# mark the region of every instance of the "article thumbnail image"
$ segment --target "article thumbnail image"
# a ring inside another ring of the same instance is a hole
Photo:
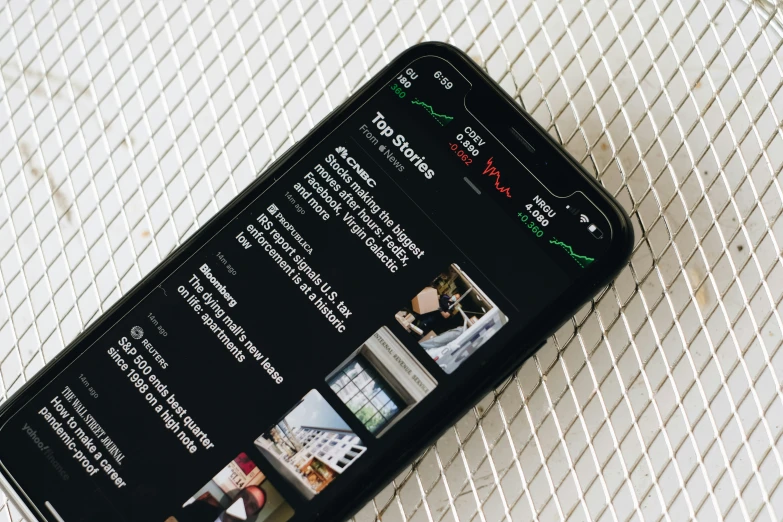
[[[340,416],[326,401],[318,391],[312,389],[301,401],[272,427],[256,439],[255,444],[263,456],[307,499],[312,499],[352,466],[367,450],[361,439],[354,433]]]
[[[379,437],[396,423],[437,386],[437,382],[387,327],[382,327],[374,333],[326,379],[331,389],[366,428],[370,432]]]
[[[246,453],[241,453],[222,469],[189,499],[184,504],[179,513],[165,520],[167,522],[286,522],[294,516],[294,511]]]
[[[432,359],[448,374],[452,373],[495,334],[501,327],[507,323],[508,319],[480,288],[455,264],[451,264],[398,311],[395,317],[401,326],[413,336]]]

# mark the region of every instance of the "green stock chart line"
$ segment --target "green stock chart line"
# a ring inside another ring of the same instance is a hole
[[[418,99],[413,99],[411,103],[418,106],[422,106],[441,126],[444,126],[451,122],[454,118],[453,116],[449,116],[444,114],[439,114],[435,112],[432,106]]]
[[[576,254],[571,246],[553,237],[549,242],[549,243],[560,247],[567,252],[572,259],[579,264],[580,267],[584,268],[590,265],[596,259],[586,256]]]

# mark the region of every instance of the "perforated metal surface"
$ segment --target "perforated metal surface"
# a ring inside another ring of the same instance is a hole
[[[780,14],[771,0],[750,5],[739,0],[441,1],[403,2],[273,1],[37,0],[0,2],[0,384],[4,397],[12,393],[100,314],[344,98],[408,45],[427,39],[450,41],[468,52],[570,150],[629,209],[638,234],[632,261],[615,283],[568,323],[511,381],[488,397],[358,515],[356,521],[592,520],[783,520],[781,437],[783,431],[782,210],[781,188],[783,85]],[[17,509],[6,501],[0,520],[20,520]]]

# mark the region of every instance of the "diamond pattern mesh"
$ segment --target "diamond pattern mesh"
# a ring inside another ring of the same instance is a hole
[[[783,85],[781,14],[772,1],[641,0],[456,0],[386,1],[240,0],[7,0],[0,2],[0,394],[7,397],[342,100],[407,46],[426,39],[449,41],[466,50],[621,200],[632,216],[638,237],[631,263],[613,284],[565,325],[515,377],[485,399],[360,513],[355,520],[413,521],[638,520],[783,520],[781,437],[783,430],[783,310],[783,192],[781,188]],[[21,520],[13,503],[5,501],[0,520]]]

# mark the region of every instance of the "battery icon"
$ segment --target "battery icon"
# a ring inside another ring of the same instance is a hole
[[[602,232],[598,227],[591,223],[588,227],[587,226],[589,233],[590,231],[592,235],[598,239],[600,239],[604,236]]]

